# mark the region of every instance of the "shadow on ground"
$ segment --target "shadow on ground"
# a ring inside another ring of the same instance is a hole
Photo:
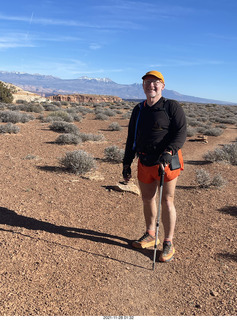
[[[95,242],[98,242],[121,247],[132,250],[133,251],[137,251],[144,255],[153,260],[153,250],[146,249],[140,250],[133,248],[131,244],[133,240],[132,240],[119,236],[87,229],[70,227],[66,226],[60,226],[47,222],[39,220],[29,217],[20,215],[15,212],[4,207],[0,207],[0,224],[15,227],[19,227],[24,228],[30,230],[39,230],[44,231],[49,233],[58,234],[67,237],[76,238],[80,238]],[[104,256],[100,254],[95,253],[94,255],[105,257],[114,260],[136,266],[142,268],[147,268],[144,267],[109,257]],[[1,231],[16,233],[21,234],[18,230],[7,230],[0,228]],[[81,251],[86,252],[86,251],[81,249],[77,249],[70,247],[70,248]],[[33,238],[32,236],[22,234],[22,236],[25,236]],[[69,247],[69,246],[56,243],[59,245]],[[157,257],[160,253],[157,249]],[[94,253],[88,252],[92,254]]]
[[[220,209],[217,210],[221,212],[222,212],[226,214],[230,214],[229,215],[237,217],[237,207],[235,206],[228,206],[224,207]]]

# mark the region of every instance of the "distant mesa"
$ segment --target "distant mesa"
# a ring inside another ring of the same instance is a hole
[[[65,101],[75,103],[83,103],[83,102],[88,103],[92,103],[111,102],[118,102],[122,101],[122,99],[118,97],[114,96],[102,95],[93,95],[81,94],[63,95],[59,94],[61,95],[55,95],[46,97],[51,101]]]
[[[45,97],[35,93],[29,92],[31,91],[26,91],[19,87],[9,83],[4,82],[5,85],[11,90],[13,97],[13,103],[15,103],[20,100],[30,102],[36,102],[57,101],[65,101],[75,103],[84,103],[82,102],[89,103],[94,103],[111,102],[113,103],[122,101],[122,99],[118,97],[114,96],[104,95],[81,94],[63,95],[61,94],[50,96]]]

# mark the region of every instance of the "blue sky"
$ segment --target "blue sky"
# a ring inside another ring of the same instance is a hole
[[[0,71],[15,71],[51,75],[65,79],[75,79],[82,76],[97,78],[109,78],[117,83],[124,84],[141,83],[141,78],[148,70],[157,70],[163,73],[166,83],[166,88],[183,94],[237,103],[237,18],[237,0],[168,0],[164,1],[156,0],[45,0],[10,0],[1,2],[0,11]]]

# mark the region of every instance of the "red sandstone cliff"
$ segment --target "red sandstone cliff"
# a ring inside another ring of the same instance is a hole
[[[107,102],[118,102],[122,101],[122,99],[116,96],[103,95],[83,94],[76,94],[64,95],[58,94],[60,95],[48,96],[47,98],[52,101],[63,101],[79,103],[80,102],[90,102],[94,103]]]

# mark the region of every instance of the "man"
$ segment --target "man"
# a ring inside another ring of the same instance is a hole
[[[159,71],[149,71],[142,77],[143,81],[143,89],[146,96],[147,100],[135,106],[133,110],[129,123],[124,159],[123,160],[123,176],[125,181],[129,181],[131,177],[131,164],[135,156],[138,155],[138,180],[142,196],[144,216],[146,227],[145,233],[140,239],[133,241],[132,246],[136,248],[146,248],[155,245],[156,214],[157,215],[156,195],[160,179],[159,170],[160,165],[165,171],[162,199],[162,221],[164,228],[164,235],[163,250],[159,258],[160,262],[167,262],[172,260],[175,252],[173,241],[176,219],[176,210],[174,204],[174,195],[178,177],[183,169],[183,161],[181,149],[186,139],[186,120],[184,112],[182,108],[176,101],[164,99],[161,95],[165,85],[164,76]],[[170,166],[173,156],[178,154],[180,165],[179,169],[171,170]]]

